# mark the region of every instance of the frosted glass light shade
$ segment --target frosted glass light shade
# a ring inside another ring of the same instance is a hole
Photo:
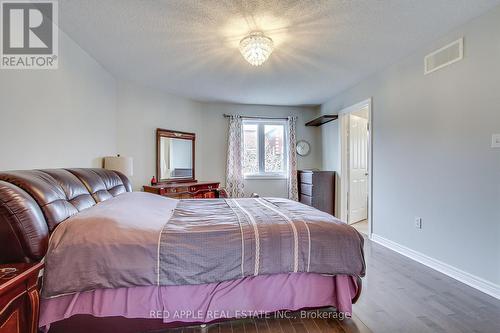
[[[117,155],[119,156],[109,156],[104,158],[104,168],[110,170],[118,171],[129,177],[134,175],[133,174],[133,159],[130,157],[125,157],[121,156]]]
[[[262,65],[269,57],[273,50],[273,43],[272,39],[266,36],[261,32],[253,32],[241,40],[239,48],[242,55],[251,65],[256,66]]]

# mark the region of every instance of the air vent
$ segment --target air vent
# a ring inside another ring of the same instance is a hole
[[[463,59],[463,37],[427,55],[424,60],[424,74],[428,74],[437,70],[438,70]]]

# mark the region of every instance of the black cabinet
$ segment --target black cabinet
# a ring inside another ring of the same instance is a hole
[[[306,204],[335,216],[335,171],[298,170],[298,180],[299,198],[300,202]]]

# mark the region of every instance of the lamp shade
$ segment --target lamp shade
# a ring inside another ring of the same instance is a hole
[[[133,175],[133,159],[130,157],[124,157],[119,155],[117,156],[109,156],[104,158],[104,168],[110,170],[118,171],[129,177]]]

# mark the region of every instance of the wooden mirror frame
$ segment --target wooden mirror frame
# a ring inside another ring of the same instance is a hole
[[[187,132],[175,131],[165,129],[157,128],[156,133],[156,153],[157,157],[156,170],[156,177],[159,184],[165,183],[195,182],[195,146],[196,134]],[[192,177],[181,178],[169,179],[161,179],[160,168],[160,141],[162,137],[174,138],[181,139],[192,140]]]

